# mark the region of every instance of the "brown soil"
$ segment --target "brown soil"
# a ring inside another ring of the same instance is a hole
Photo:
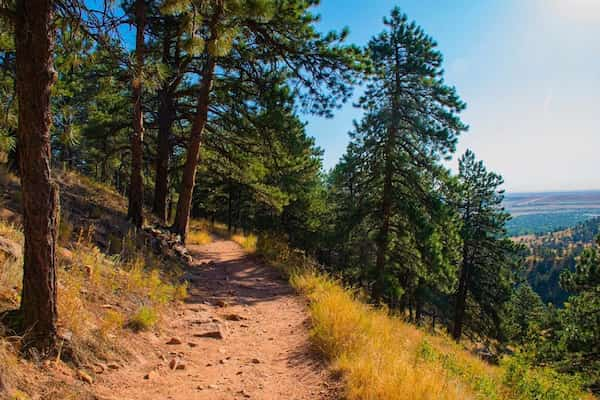
[[[95,385],[100,398],[125,400],[132,399],[215,400],[224,399],[338,399],[338,386],[331,378],[322,362],[310,347],[306,304],[274,269],[261,265],[249,256],[233,241],[217,240],[209,245],[189,247],[195,263],[188,273],[190,297],[187,302],[172,314],[161,333],[141,333],[143,346],[130,349],[137,360],[97,375]],[[182,344],[166,344],[173,339]],[[219,336],[223,338],[205,337],[201,335]]]

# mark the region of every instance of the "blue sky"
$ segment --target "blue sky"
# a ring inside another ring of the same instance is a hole
[[[316,10],[322,18],[319,28],[323,30],[350,28],[349,42],[365,45],[370,37],[383,29],[382,20],[396,4],[436,39],[445,59],[446,81],[456,87],[469,106],[462,116],[471,129],[460,140],[457,155],[470,147],[490,168],[504,176],[506,189],[510,191],[527,191],[600,189],[600,39],[600,0],[408,0],[398,1],[376,0],[323,0]],[[308,133],[316,137],[317,144],[325,150],[324,163],[326,168],[331,168],[344,153],[353,119],[360,119],[361,112],[348,103],[330,119],[306,116]]]

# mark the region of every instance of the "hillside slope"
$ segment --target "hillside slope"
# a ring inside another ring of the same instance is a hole
[[[63,173],[58,176],[62,198],[59,258],[59,324],[61,339],[61,352],[56,359],[40,362],[34,354],[24,359],[19,353],[23,340],[4,328],[0,330],[0,399],[141,399],[154,398],[193,399],[228,399],[245,398],[284,399],[291,395],[298,399],[330,398],[336,393],[336,385],[330,381],[325,367],[309,346],[308,313],[300,299],[275,270],[255,264],[235,242],[218,240],[204,246],[191,246],[194,252],[192,265],[184,265],[177,260],[155,255],[146,236],[134,233],[125,219],[126,200],[111,189],[73,173]],[[0,244],[9,244],[0,248],[0,312],[18,307],[22,264],[18,180],[4,173],[0,207]]]
[[[528,235],[518,237],[514,240],[526,246],[529,251],[527,270],[527,279],[531,286],[540,296],[545,303],[552,303],[560,308],[570,295],[560,285],[560,275],[564,269],[574,270],[577,258],[581,255],[584,249],[591,246],[600,232],[600,218],[596,217],[580,223],[570,228],[539,235]]]

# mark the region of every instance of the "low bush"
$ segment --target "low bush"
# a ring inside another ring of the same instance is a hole
[[[540,367],[532,368],[523,356],[517,355],[505,358],[502,363],[505,371],[504,378],[504,383],[511,388],[513,398],[520,400],[578,400],[584,398],[594,399],[591,395],[586,395],[582,393],[577,389],[583,385],[583,381],[576,376],[561,374],[552,369]]]
[[[155,326],[159,319],[158,314],[155,309],[149,306],[142,306],[132,315],[127,324],[127,328],[128,327],[135,331],[143,331],[151,329]]]

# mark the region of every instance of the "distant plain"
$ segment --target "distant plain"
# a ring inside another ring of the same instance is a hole
[[[570,227],[578,223],[600,215],[600,190],[593,191],[538,192],[524,193],[506,193],[504,205],[513,218],[507,225],[508,234],[512,236],[535,233],[545,233]]]

